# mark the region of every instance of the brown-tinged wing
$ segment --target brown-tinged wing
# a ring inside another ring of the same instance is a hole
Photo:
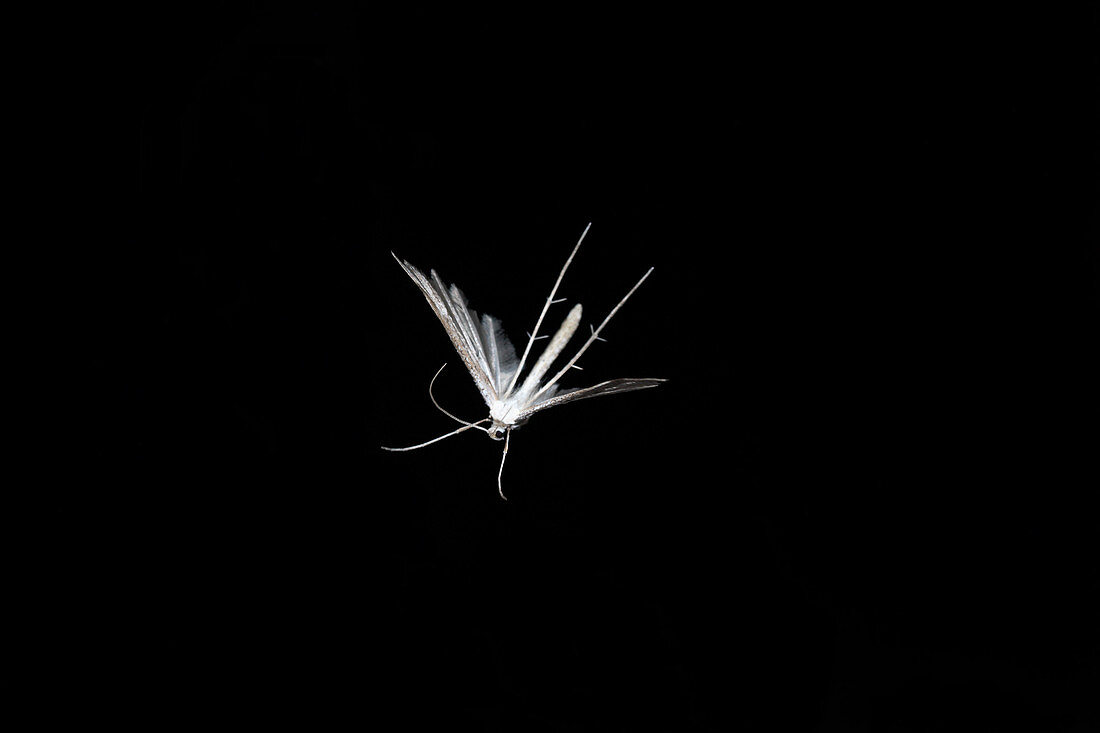
[[[525,419],[536,412],[570,402],[588,398],[655,387],[667,380],[655,378],[620,378],[603,382],[590,387],[563,391],[536,402],[522,411],[518,419]]]
[[[433,270],[431,280],[412,265],[394,255],[395,259],[420,289],[443,326],[452,343],[482,395],[487,405],[492,405],[499,393],[499,388],[494,382],[499,369],[491,366],[482,339],[482,325],[475,314],[471,313],[461,292],[453,284],[449,292]]]

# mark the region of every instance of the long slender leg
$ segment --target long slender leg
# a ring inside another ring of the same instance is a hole
[[[562,268],[550,294],[546,301],[520,360],[519,364],[505,393],[505,397],[511,394],[513,390],[534,342],[538,336],[538,332],[550,305],[554,302],[554,297],[567,270],[591,226],[591,222],[589,222]]]
[[[581,356],[595,341],[600,340],[599,334],[615,314],[652,272],[654,268],[651,267],[610,312],[601,324],[593,330],[591,335],[577,353],[558,373],[533,395],[532,400],[554,385],[575,363]]]
[[[392,448],[384,446],[379,446],[384,450],[395,452],[399,452],[408,451],[424,447],[431,444],[452,436],[476,426],[491,419],[488,417],[476,423],[471,423],[459,428],[454,431],[417,445],[401,448]]]
[[[502,484],[501,480],[504,463],[508,453],[511,429],[507,429],[505,441],[500,467],[498,473],[498,490],[502,499],[507,500],[503,493]]]

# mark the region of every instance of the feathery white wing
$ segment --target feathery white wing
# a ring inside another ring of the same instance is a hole
[[[573,307],[538,359],[525,378],[519,389],[508,394],[505,399],[508,403],[524,405],[529,404],[542,385],[542,379],[569,341],[579,325],[583,308],[581,304],[577,302]],[[543,394],[550,396],[557,390],[552,387]]]
[[[502,394],[510,381],[517,367],[518,362],[515,348],[505,333],[500,320],[487,314],[482,314],[480,324],[482,342],[486,349],[486,355],[490,368],[490,378],[498,394]]]
[[[412,264],[393,256],[420,289],[440,321],[487,404],[492,405],[504,391],[516,368],[515,349],[504,333],[498,320],[486,314],[479,320],[476,312],[469,310],[466,299],[460,290],[453,284],[448,290],[433,269],[430,280]]]

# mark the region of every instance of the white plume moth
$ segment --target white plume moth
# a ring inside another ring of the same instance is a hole
[[[603,341],[599,333],[653,270],[652,266],[610,312],[598,327],[590,327],[590,336],[575,355],[554,376],[544,383],[542,379],[580,325],[582,305],[575,304],[522,383],[519,378],[535,341],[547,336],[539,336],[539,330],[551,305],[563,301],[554,299],[564,275],[590,228],[589,222],[562,268],[524,349],[522,356],[517,361],[515,349],[505,334],[499,320],[486,314],[480,317],[467,307],[467,300],[455,284],[447,288],[433,269],[428,278],[409,263],[393,256],[422,292],[442,324],[490,410],[488,417],[476,422],[462,420],[440,407],[432,393],[432,386],[446,364],[438,370],[429,385],[429,396],[440,411],[463,425],[459,429],[420,444],[402,448],[382,448],[389,451],[407,451],[421,448],[488,422],[492,423],[483,429],[492,439],[505,441],[498,477],[498,490],[504,499],[501,477],[508,451],[511,431],[526,423],[536,412],[580,399],[654,387],[666,380],[654,378],[618,378],[585,388],[559,389],[558,382],[572,368],[580,369],[575,363],[595,341]]]

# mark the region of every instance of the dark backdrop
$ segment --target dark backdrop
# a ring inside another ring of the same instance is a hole
[[[1097,689],[1095,488],[1096,258],[1095,51],[1063,30],[1088,19],[926,11],[758,11],[711,17],[666,9],[603,15],[559,7],[506,11],[228,9],[192,5],[87,18],[60,129],[78,142],[71,172],[89,205],[78,208],[78,287],[70,319],[84,336],[70,366],[83,393],[66,428],[77,441],[74,478],[53,489],[35,543],[34,665],[15,677],[47,693],[41,714],[72,712],[159,727],[168,720],[319,723],[336,717],[384,729],[465,724],[483,730],[1086,730],[1098,722],[1087,691]],[[425,394],[430,376],[448,361],[435,392],[447,409],[473,420],[486,411],[429,308],[389,252],[459,283],[476,309],[497,315],[521,346],[565,256],[588,221],[593,227],[560,292],[596,323],[649,266],[657,268],[568,380],[573,387],[623,375],[668,377],[659,389],[577,403],[540,415],[513,436],[502,502],[495,487],[500,445],[471,432],[411,454],[381,453],[452,429]]]

